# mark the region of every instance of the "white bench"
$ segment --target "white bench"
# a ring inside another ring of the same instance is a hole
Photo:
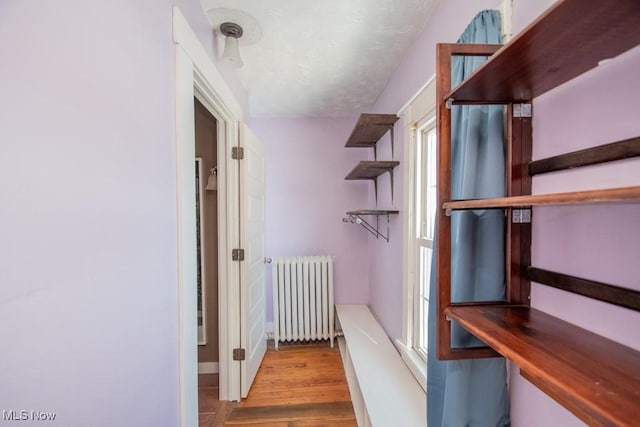
[[[426,427],[426,398],[425,393],[382,328],[373,317],[368,307],[363,305],[336,305],[339,323],[344,336],[338,339],[355,413],[359,427]]]

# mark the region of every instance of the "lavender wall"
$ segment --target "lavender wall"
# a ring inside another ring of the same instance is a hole
[[[266,256],[271,257],[297,255],[329,254],[335,256],[334,272],[335,302],[339,304],[366,304],[368,300],[368,260],[366,250],[366,231],[358,225],[341,222],[346,211],[367,208],[367,188],[372,184],[361,181],[345,181],[344,176],[361,160],[366,159],[366,149],[348,149],[344,146],[357,118],[346,119],[252,119],[252,130],[265,145],[266,159]],[[267,272],[268,306],[267,320],[272,322],[271,291],[271,268]]]
[[[178,4],[206,45],[211,46],[211,33],[197,0],[81,1],[48,2],[25,0],[5,0],[0,3],[0,94],[0,324],[0,410],[54,410],[58,426],[178,425],[178,380],[175,147],[172,17],[172,4]]]

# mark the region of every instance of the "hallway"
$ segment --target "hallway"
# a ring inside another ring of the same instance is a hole
[[[275,351],[271,342],[248,397],[239,403],[217,401],[217,388],[202,384],[200,388],[200,427],[227,426],[267,426],[271,427],[318,426],[357,426],[338,346],[332,349],[328,343],[279,345],[279,351]]]

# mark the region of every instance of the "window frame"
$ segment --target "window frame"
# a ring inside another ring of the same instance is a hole
[[[403,308],[402,337],[396,343],[402,357],[422,388],[426,391],[427,376],[425,354],[415,349],[416,309],[416,286],[419,273],[419,266],[416,253],[417,219],[416,200],[417,146],[417,133],[426,123],[435,122],[436,104],[436,91],[435,76],[433,76],[413,98],[400,110],[399,115],[402,119],[404,130],[404,166],[403,184],[404,189],[403,206],[404,213],[403,218]]]

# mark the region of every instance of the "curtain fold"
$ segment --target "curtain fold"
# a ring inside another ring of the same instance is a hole
[[[440,361],[430,354],[427,365],[427,414],[429,427],[498,427],[509,426],[509,401],[506,380],[506,363],[504,358]],[[453,106],[452,111],[452,199],[500,197],[505,195],[505,152],[503,106]],[[452,213],[451,254],[451,284],[453,301],[502,300],[505,296],[505,219],[503,210],[478,210],[474,211],[457,211]],[[464,31],[457,43],[478,43],[499,44],[501,35],[500,12],[488,10],[479,13]],[[454,56],[452,60],[452,88],[472,73],[487,58]],[[432,260],[429,317],[428,321],[429,353],[435,353],[436,297],[435,274],[437,252]],[[452,343],[454,347],[476,346],[484,344],[454,322],[452,328]]]

